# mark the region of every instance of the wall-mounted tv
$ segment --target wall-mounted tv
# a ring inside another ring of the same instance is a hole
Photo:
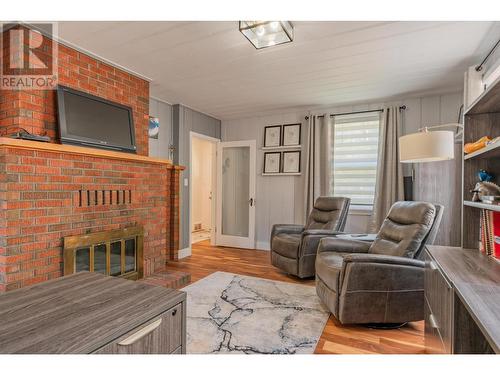
[[[58,117],[61,143],[66,144],[71,144],[135,153],[136,148],[132,108],[106,100],[102,98],[63,86],[59,86],[57,91],[58,107]]]

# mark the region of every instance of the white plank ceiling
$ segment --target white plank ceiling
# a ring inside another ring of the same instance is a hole
[[[448,92],[462,88],[464,69],[480,61],[488,46],[484,42],[493,26],[493,22],[295,22],[295,39],[293,43],[256,51],[238,30],[238,22],[59,22],[59,34],[61,38],[77,46],[152,79],[151,95],[173,104],[180,103],[223,120],[249,116],[264,112],[283,109],[300,109],[385,99],[406,95]]]

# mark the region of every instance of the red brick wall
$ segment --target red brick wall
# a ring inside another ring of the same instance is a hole
[[[148,124],[149,102],[149,82],[64,45],[58,44],[58,82],[63,85],[101,97],[133,108],[137,153],[141,155],[148,155]],[[32,90],[16,91],[0,90],[0,136],[4,136],[18,131],[21,127],[34,134],[50,136],[54,143],[58,142],[57,113],[57,107],[55,91],[51,90]],[[5,54],[5,50],[0,53]]]
[[[179,167],[147,161],[132,161],[57,151],[49,151],[36,148],[17,148],[4,145],[0,147],[0,292],[25,286],[57,277],[62,276],[62,237],[137,225],[144,226],[144,276],[163,268],[168,259],[178,260],[179,232]],[[129,106],[133,109],[138,154],[148,156],[148,146],[149,82],[68,47],[59,44],[58,53],[58,77],[61,84]],[[56,95],[53,90],[23,91],[4,91],[0,92],[0,136],[16,132],[21,126],[33,134],[48,134],[54,143],[58,143]],[[132,203],[79,206],[79,190],[132,190]]]
[[[178,239],[178,217],[179,169],[167,164],[119,160],[106,158],[29,149],[21,149],[2,146],[0,150],[1,179],[0,188],[0,291],[10,290],[62,276],[62,237],[138,225],[144,226],[144,276],[148,275],[163,268],[168,259],[177,259]],[[131,190],[132,203],[118,204],[103,204],[88,206],[85,197],[80,208],[79,190],[121,190]]]

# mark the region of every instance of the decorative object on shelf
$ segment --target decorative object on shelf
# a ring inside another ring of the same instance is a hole
[[[486,142],[486,146],[488,146],[492,145],[496,143],[500,140],[500,136],[499,136],[497,137],[496,137]]]
[[[301,152],[299,151],[286,151],[288,152],[283,152],[283,173],[300,173],[300,166]]]
[[[500,195],[495,195],[497,196],[491,195],[492,196],[485,195],[487,196],[483,196],[481,199],[482,202],[487,204],[500,205]]]
[[[487,142],[491,141],[491,139],[487,136],[483,136],[483,137],[476,141],[477,142],[470,143],[466,143],[464,146],[464,151],[467,155],[468,154],[475,152],[485,147]]]
[[[500,213],[498,212],[491,212],[492,218],[492,226],[493,230],[492,234],[493,238],[493,244],[494,248],[493,251],[493,255],[496,259],[500,259]]]
[[[489,182],[493,181],[494,176],[483,169],[480,169],[478,173],[478,177],[481,182]]]
[[[239,30],[250,42],[256,49],[260,49],[286,43],[292,42],[294,37],[294,27],[290,21],[239,21]]]
[[[463,125],[459,123],[446,124],[420,128],[419,132],[399,137],[400,163],[415,163],[448,160],[454,159],[454,144],[456,139],[461,137],[463,130]],[[451,127],[456,127],[456,131],[445,130],[429,131],[431,129],[448,128]]]
[[[482,201],[483,196],[493,196],[500,195],[500,187],[494,183],[492,182],[483,181],[476,183],[474,189],[470,192],[473,193],[472,201],[477,202]]]
[[[299,123],[297,124],[287,124],[283,125],[283,135],[282,146],[296,146],[300,145],[301,141],[301,124]]]
[[[278,147],[280,146],[281,138],[281,131],[282,127],[281,125],[278,125],[274,126],[266,126],[264,132],[264,147]]]
[[[481,210],[480,225],[480,239],[479,248],[481,252],[488,256],[493,257],[500,259],[500,212],[496,212],[488,210]]]
[[[264,167],[263,172],[264,174],[273,173],[280,173],[281,163],[281,153],[279,152],[268,152],[264,153]]]
[[[154,139],[158,139],[159,133],[159,118],[151,116],[149,116],[148,132],[149,138]]]

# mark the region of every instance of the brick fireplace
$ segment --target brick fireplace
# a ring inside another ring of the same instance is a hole
[[[60,43],[58,50],[58,71],[60,84],[129,106],[133,109],[138,155],[58,144],[56,95],[53,90],[35,91],[0,91],[0,134],[4,136],[23,128],[34,134],[49,135],[53,143],[46,143],[0,138],[0,291],[7,291],[62,276],[62,241],[63,237],[140,225],[144,228],[144,277],[163,269],[168,260],[175,260],[178,256],[179,196],[179,178],[182,168],[175,166],[168,160],[159,160],[148,157],[148,132],[149,82]]]

